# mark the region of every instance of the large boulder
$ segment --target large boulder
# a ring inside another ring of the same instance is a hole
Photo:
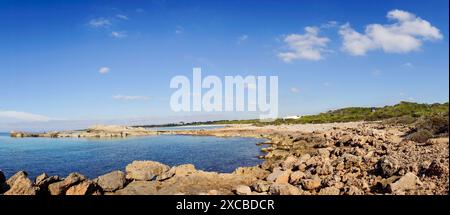
[[[58,176],[49,176],[45,173],[43,173],[35,178],[35,185],[39,187],[39,194],[49,194],[48,187],[50,184],[55,183],[61,181],[60,177]]]
[[[84,176],[78,173],[71,173],[62,181],[50,184],[48,187],[48,189],[51,195],[61,195],[65,194],[68,188],[81,182],[86,180],[88,179]]]
[[[165,172],[158,176],[157,175],[157,180],[162,181],[170,178],[176,175],[177,176],[185,176],[193,173],[197,171],[195,168],[195,166],[191,164],[185,164],[181,165],[172,167],[169,171]]]
[[[98,177],[96,181],[99,186],[101,187],[103,191],[110,192],[117,191],[115,190],[121,189],[125,186],[126,182],[126,174],[121,171],[114,171]]]
[[[101,193],[97,185],[93,182],[88,180],[85,180],[81,182],[68,188],[65,194],[68,195],[100,195]]]
[[[168,171],[170,168],[169,166],[153,161],[133,161],[132,163],[127,165],[126,168],[126,173],[127,178],[136,180],[147,181],[153,180],[156,177]]]
[[[418,186],[422,185],[422,183],[418,177],[414,174],[410,172],[408,173],[407,173],[398,180],[388,185],[388,190],[395,194],[404,194],[409,191],[413,191],[417,189],[417,185]]]
[[[34,186],[33,182],[27,177],[27,173],[23,171],[19,172],[14,175],[7,181],[6,182],[8,189],[4,194],[5,195],[36,195],[39,189],[38,187]]]

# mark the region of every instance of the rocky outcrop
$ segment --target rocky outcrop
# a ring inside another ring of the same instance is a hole
[[[114,125],[95,125],[85,130],[67,131],[57,131],[41,133],[33,133],[13,131],[10,132],[10,136],[15,138],[32,137],[60,138],[122,138],[132,136],[142,136],[157,135],[159,132],[152,130],[148,130],[144,128],[139,127],[135,127]]]
[[[169,166],[153,161],[133,161],[132,163],[127,165],[125,171],[126,169],[126,177],[129,179],[136,180],[149,181],[154,179],[154,178],[159,176],[168,171],[170,168]]]
[[[35,186],[31,180],[27,177],[27,173],[23,171],[20,171],[14,175],[9,179],[6,182],[6,188],[4,189],[8,190],[3,194],[6,195],[36,195],[39,189],[39,188]]]

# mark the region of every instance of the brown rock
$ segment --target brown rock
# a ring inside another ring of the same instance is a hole
[[[306,174],[304,172],[300,171],[295,171],[291,173],[289,179],[289,183],[292,184],[298,184],[301,179],[306,177]]]
[[[36,195],[39,189],[38,187],[34,186],[33,182],[29,179],[28,178],[26,173],[24,172],[18,172],[7,181],[7,186],[8,184],[9,188],[4,194],[5,195]]]
[[[301,195],[302,193],[302,191],[298,188],[292,185],[288,184],[272,184],[269,189],[269,194],[274,195]]]
[[[319,193],[317,194],[320,195],[339,195],[340,191],[341,190],[335,187],[327,187],[325,188],[320,189]]]
[[[157,188],[158,182],[152,181],[133,181],[124,188],[116,191],[114,194],[117,195],[155,195],[157,191]]]
[[[397,173],[399,169],[398,161],[392,157],[387,156],[383,156],[378,162],[377,165],[378,169],[383,176],[385,177],[389,177]]]
[[[258,181],[252,185],[253,190],[257,191],[258,192],[265,192],[269,191],[269,190],[271,183],[268,183],[270,182],[259,180],[261,181]]]
[[[397,194],[406,194],[404,193],[408,191],[412,191],[416,190],[418,185],[422,185],[422,183],[418,177],[412,173],[407,173],[398,180],[388,185],[388,188],[392,193]]]
[[[169,170],[169,166],[153,161],[133,161],[132,163],[127,165],[126,168],[127,178],[137,180],[142,180],[147,181],[151,180]]]
[[[65,193],[68,188],[83,181],[87,180],[88,179],[84,176],[78,173],[71,173],[62,181],[50,184],[48,187],[48,189],[51,195],[61,195]]]
[[[312,190],[320,187],[321,183],[321,182],[320,178],[316,177],[315,177],[311,179],[302,179],[301,182],[303,188],[307,190]]]
[[[121,171],[114,171],[98,177],[96,181],[98,185],[103,189],[101,190],[108,192],[112,192],[116,190],[121,189],[125,186],[126,182],[126,178],[125,174]]]
[[[288,183],[289,181],[289,177],[292,171],[290,170],[283,171],[283,170],[278,169],[274,169],[274,172],[267,176],[267,181],[277,183]]]
[[[251,195],[252,191],[251,191],[250,187],[249,187],[245,185],[239,185],[233,189],[233,192],[237,195]]]
[[[68,188],[65,194],[68,195],[97,195],[101,194],[96,184],[91,181],[86,180],[79,183]]]

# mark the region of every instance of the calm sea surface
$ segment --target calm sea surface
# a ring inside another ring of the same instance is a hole
[[[116,170],[124,170],[126,165],[135,160],[151,160],[158,161],[171,166],[188,163],[194,164],[197,169],[222,172],[231,172],[239,166],[253,166],[262,162],[257,156],[263,154],[259,151],[261,147],[254,144],[264,141],[262,139],[248,138],[224,138],[200,136],[163,135],[159,136],[137,137],[118,139],[79,139],[61,138],[57,139],[47,138],[10,138],[8,133],[0,133],[0,168],[8,177],[20,170],[26,170],[31,179],[43,172],[52,175],[66,176],[72,172],[79,172],[91,178]]]

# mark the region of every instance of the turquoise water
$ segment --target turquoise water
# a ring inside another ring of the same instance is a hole
[[[158,161],[171,166],[188,163],[194,164],[198,169],[210,171],[231,172],[239,166],[252,166],[258,164],[262,161],[256,157],[261,154],[260,147],[255,144],[264,140],[252,138],[224,138],[200,136],[166,135],[143,137],[136,137],[121,139],[78,139],[62,138],[58,139],[44,138],[10,138],[8,134],[0,134],[0,168],[8,177],[18,171],[23,170],[27,171],[31,179],[43,172],[52,175],[58,175],[63,177],[72,172],[79,172],[91,178],[116,170],[124,170],[126,165],[134,160],[151,160]]]

